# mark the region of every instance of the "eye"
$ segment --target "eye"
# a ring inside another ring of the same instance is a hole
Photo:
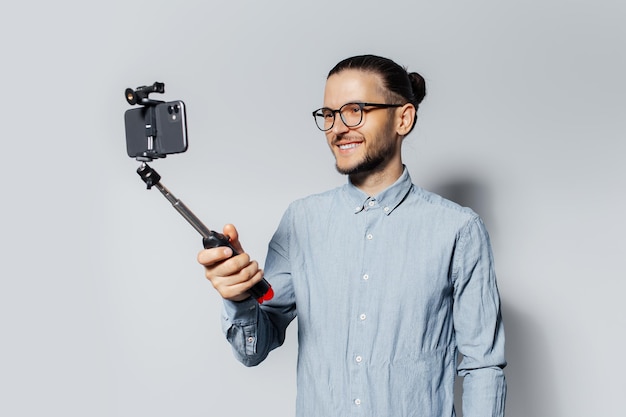
[[[344,104],[342,112],[345,114],[358,114],[361,110],[361,108],[359,104],[355,103],[349,103],[345,105]]]
[[[331,109],[325,108],[323,110],[322,108],[318,114],[319,115],[326,119],[331,119],[334,117],[334,113]]]

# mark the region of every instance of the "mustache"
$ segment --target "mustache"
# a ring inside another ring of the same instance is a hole
[[[332,140],[332,144],[335,145],[341,142],[345,142],[358,141],[358,142],[363,141],[363,136],[361,135],[355,134],[351,132],[352,133],[338,135],[333,138]]]

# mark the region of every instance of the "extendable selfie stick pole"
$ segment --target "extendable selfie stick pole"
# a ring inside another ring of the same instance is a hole
[[[161,178],[158,173],[144,162],[136,171],[147,185],[148,190],[155,186],[161,193],[172,205],[203,237],[203,245],[205,249],[220,247],[229,247],[233,252],[233,256],[239,254],[231,244],[228,237],[220,233],[211,230],[206,227],[183,202],[178,199],[165,187],[160,182]],[[270,285],[264,278],[249,290],[250,295],[260,303],[272,299],[274,294]]]

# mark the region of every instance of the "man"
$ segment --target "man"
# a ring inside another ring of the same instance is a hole
[[[417,108],[425,95],[424,79],[416,73],[408,73],[392,60],[369,55],[345,59],[329,72],[324,93],[324,107],[313,112],[319,129],[324,131],[338,171],[349,176],[347,185],[293,202],[289,207],[271,241],[264,273],[246,253],[230,258],[232,251],[221,247],[203,251],[197,256],[209,279],[224,299],[224,331],[238,359],[247,366],[256,365],[284,341],[286,327],[297,314],[299,343],[297,413],[299,417],[346,416],[399,417],[403,416],[454,417],[454,380],[456,371],[464,377],[463,414],[467,417],[503,416],[506,387],[504,375],[504,337],[490,243],[482,221],[475,213],[413,185],[401,158],[401,143],[415,126]],[[276,298],[260,305],[246,292],[264,276],[274,288]],[[237,249],[243,253],[235,227],[228,225],[223,229]],[[457,364],[457,352],[463,353],[463,360]]]

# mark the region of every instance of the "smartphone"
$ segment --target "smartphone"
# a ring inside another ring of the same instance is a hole
[[[183,101],[162,102],[155,105],[130,109],[125,112],[125,123],[127,152],[128,156],[134,158],[143,156],[156,157],[163,157],[169,154],[181,153],[186,151],[188,146],[186,114],[186,109]],[[151,127],[151,122],[155,124],[156,130],[156,135],[150,137]]]

